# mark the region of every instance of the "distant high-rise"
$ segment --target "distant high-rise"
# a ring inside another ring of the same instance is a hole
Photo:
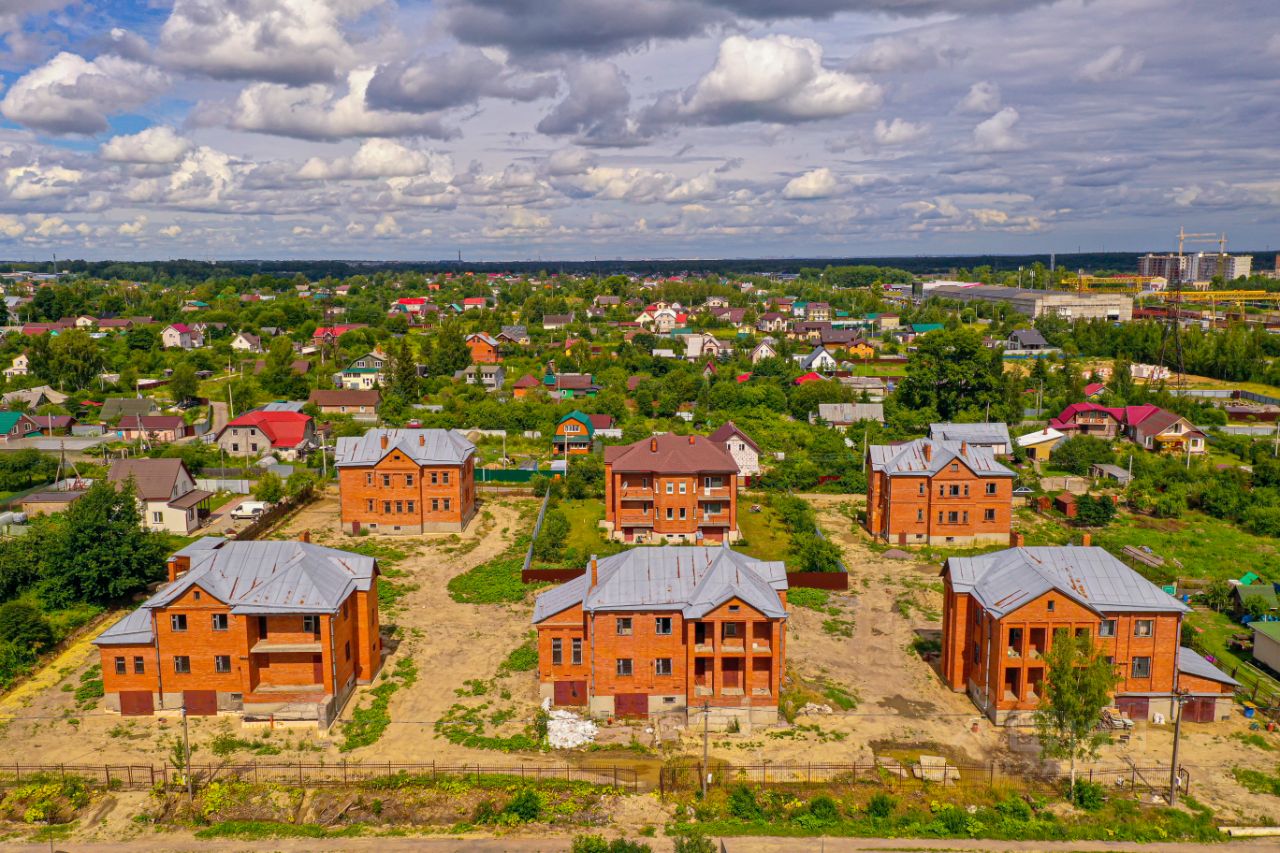
[[[1183,281],[1186,277],[1188,257],[1175,254],[1158,254],[1148,253],[1138,259],[1138,274],[1141,276],[1165,278],[1170,283]]]
[[[1213,252],[1198,252],[1187,257],[1187,279],[1193,281],[1207,281],[1219,275],[1225,282],[1250,275],[1253,259],[1251,255],[1232,256]]]

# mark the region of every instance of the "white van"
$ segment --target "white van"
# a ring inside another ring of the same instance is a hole
[[[244,501],[229,514],[231,518],[237,520],[252,520],[256,519],[266,511],[271,505],[261,501]]]

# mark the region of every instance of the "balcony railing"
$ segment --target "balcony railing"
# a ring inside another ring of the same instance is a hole
[[[653,487],[629,486],[624,486],[619,489],[619,496],[623,499],[640,498],[647,499],[651,499],[655,493]]]
[[[730,488],[726,486],[720,487],[700,487],[697,491],[698,500],[724,500],[729,498],[731,494]]]

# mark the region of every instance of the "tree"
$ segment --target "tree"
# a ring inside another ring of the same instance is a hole
[[[1114,462],[1114,455],[1110,444],[1103,440],[1093,436],[1079,435],[1067,439],[1059,443],[1051,453],[1051,459],[1056,466],[1078,475],[1087,475],[1093,464],[1109,464]]]
[[[1101,710],[1111,702],[1111,696],[1120,679],[1111,663],[1094,648],[1091,637],[1087,633],[1075,636],[1066,630],[1054,631],[1052,643],[1045,657],[1046,673],[1040,706],[1035,715],[1037,733],[1044,756],[1069,759],[1071,787],[1075,788],[1077,760],[1092,760],[1106,736],[1096,730]]]
[[[78,602],[109,604],[121,601],[150,583],[163,578],[167,545],[163,535],[144,530],[134,484],[130,480],[119,487],[102,478],[70,506],[59,521],[50,525],[46,539],[41,596],[50,605],[62,607]]]
[[[27,647],[38,653],[53,643],[53,632],[50,623],[37,607],[24,601],[16,600],[0,605],[0,640],[22,647]]]
[[[905,377],[899,385],[897,395],[905,407],[917,409],[933,408],[942,420],[954,420],[963,415],[973,419],[985,418],[990,407],[992,420],[1003,420],[1014,414],[1020,403],[1009,379],[1005,376],[1001,351],[984,346],[981,333],[973,328],[933,331],[916,339],[916,351],[908,360]]]
[[[1220,612],[1227,610],[1231,606],[1232,598],[1232,586],[1227,580],[1219,579],[1210,583],[1201,594],[1202,601],[1213,610]]]
[[[570,523],[560,508],[549,510],[544,518],[541,530],[534,547],[534,553],[537,558],[545,562],[552,562],[558,560],[563,554],[565,543],[570,531]]]
[[[455,372],[466,368],[471,360],[470,351],[465,342],[465,338],[455,321],[448,321],[442,325],[433,336],[427,364],[432,375],[452,377]]]
[[[1076,497],[1076,521],[1079,525],[1094,527],[1102,527],[1111,522],[1115,515],[1115,504],[1109,496],[1103,495],[1094,496],[1086,494]]]
[[[278,336],[271,341],[262,373],[259,376],[259,383],[266,391],[281,398],[294,399],[304,398],[309,390],[306,378],[295,373],[293,369],[295,355],[290,338],[283,336]]]
[[[188,363],[183,363],[175,367],[169,381],[169,389],[174,402],[178,403],[195,398],[198,392],[198,383],[194,367]]]
[[[253,495],[257,500],[269,503],[277,503],[285,494],[285,484],[278,474],[271,471],[265,471],[259,478],[253,489]]]

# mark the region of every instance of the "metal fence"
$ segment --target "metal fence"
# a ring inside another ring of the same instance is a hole
[[[198,787],[217,780],[236,779],[252,783],[294,784],[309,787],[359,784],[400,777],[415,777],[423,779],[500,777],[531,782],[572,781],[619,787],[634,792],[640,789],[640,780],[635,769],[613,765],[590,767],[517,764],[456,764],[376,762],[298,763],[249,762],[218,764],[192,764],[192,782]],[[25,765],[0,763],[0,789],[43,779],[73,777],[82,778],[95,787],[142,789],[186,783],[182,769],[171,765]]]
[[[711,765],[708,785],[714,789],[742,784],[752,787],[796,788],[864,785],[891,788],[904,788],[938,785],[993,787],[1000,784],[1013,783],[1023,786],[1059,786],[1067,784],[1070,774],[1066,768],[1041,769],[1009,766],[994,762],[983,764],[957,764],[944,762],[929,765],[888,763],[840,764],[814,763],[738,765]],[[1077,779],[1103,785],[1109,791],[1139,798],[1168,792],[1170,767],[1142,767],[1128,765],[1121,767],[1078,767]],[[701,783],[701,764],[690,763],[663,767],[659,776],[659,788],[663,794],[699,790]],[[1183,794],[1190,792],[1190,773],[1183,766],[1179,771],[1179,788]]]

